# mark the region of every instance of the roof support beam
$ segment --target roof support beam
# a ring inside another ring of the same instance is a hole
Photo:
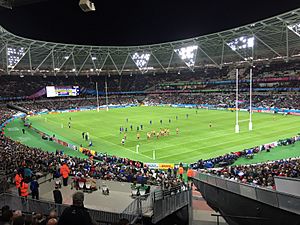
[[[278,56],[281,57],[283,56],[281,55],[270,46],[262,40],[257,36],[254,34],[255,39],[259,40],[259,41],[273,52]]]
[[[151,51],[151,54],[161,67],[165,72],[165,73],[169,72],[167,70],[161,63],[153,53]]]
[[[200,46],[199,44],[198,46],[199,50],[203,52],[206,56],[208,58],[217,66],[220,68],[221,66],[212,59]]]

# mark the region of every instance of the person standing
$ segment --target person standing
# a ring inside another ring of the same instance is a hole
[[[25,204],[29,193],[28,192],[29,184],[28,186],[27,179],[23,179],[20,184],[20,194],[22,198],[23,196],[22,201],[22,203]]]
[[[187,171],[187,175],[188,181],[192,181],[193,174],[193,170],[189,167]]]
[[[94,223],[89,213],[85,207],[84,206],[84,194],[81,192],[75,192],[72,197],[73,201],[73,205],[63,210],[62,214],[59,219],[58,225],[93,225]]]
[[[55,190],[53,190],[54,203],[55,202],[57,204],[62,204],[63,200],[63,198],[60,190],[59,189],[59,184],[56,183],[55,186]]]
[[[19,196],[21,196],[20,190],[20,186],[23,179],[22,175],[20,171],[19,170],[15,176],[15,184],[18,191]]]
[[[181,181],[183,178],[184,169],[182,164],[181,162],[178,170]]]
[[[39,184],[35,176],[34,175],[33,179],[30,184],[30,188],[33,200],[34,199],[40,200],[39,199]]]
[[[63,178],[63,185],[66,186],[68,185],[68,178],[70,171],[70,170],[67,164],[65,163],[67,162],[63,162],[63,164],[60,169],[60,173]]]

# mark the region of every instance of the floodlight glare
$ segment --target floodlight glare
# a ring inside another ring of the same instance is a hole
[[[24,55],[25,53],[25,49],[22,47],[18,48],[8,47],[7,49],[7,53],[8,67],[14,67],[21,59]]]
[[[197,52],[198,47],[197,45],[193,45],[191,46],[183,47],[178,49],[174,49],[174,50],[179,56],[186,64],[189,67],[193,67],[195,63],[195,60]]]
[[[227,43],[228,46],[234,51],[240,50],[243,49],[253,48],[254,46],[254,40],[255,40],[253,36],[247,37],[248,36],[244,36],[237,38]]]
[[[150,58],[150,53],[144,53],[140,54],[136,52],[137,53],[134,53],[131,57],[134,62],[139,69],[142,70],[146,70],[147,65]]]
[[[290,25],[287,27],[297,35],[300,37],[300,22],[299,23],[292,25]]]

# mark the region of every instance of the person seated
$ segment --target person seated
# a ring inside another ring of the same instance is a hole
[[[88,176],[85,183],[87,191],[88,190],[93,191],[97,190],[96,180],[93,178]]]
[[[85,187],[86,180],[83,174],[78,180],[78,185],[79,189],[84,189]]]
[[[102,186],[102,191],[103,195],[109,195],[109,188],[105,185]]]

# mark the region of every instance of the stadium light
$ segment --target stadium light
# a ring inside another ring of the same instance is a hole
[[[290,25],[287,27],[297,35],[300,37],[300,22],[299,23],[292,25]]]
[[[80,0],[79,3],[80,8],[85,12],[89,12],[97,10],[96,9],[94,3],[89,0]]]
[[[145,71],[149,69],[147,66],[148,63],[150,58],[150,53],[143,53],[139,54],[138,52],[135,52],[131,57],[134,62],[139,69],[139,70],[144,71]]]
[[[25,49],[23,47],[19,48],[8,47],[7,50],[7,54],[8,66],[9,68],[13,68],[21,59],[24,55],[25,53]]]
[[[234,51],[236,51],[244,49],[250,49],[254,47],[254,42],[255,40],[253,36],[242,36],[240,37],[235,39],[227,43],[228,46]]]
[[[174,50],[179,56],[186,64],[187,66],[191,68],[192,67],[195,65],[195,59],[197,54],[198,46],[196,45],[191,45],[193,46],[181,47],[183,48],[174,49]]]

